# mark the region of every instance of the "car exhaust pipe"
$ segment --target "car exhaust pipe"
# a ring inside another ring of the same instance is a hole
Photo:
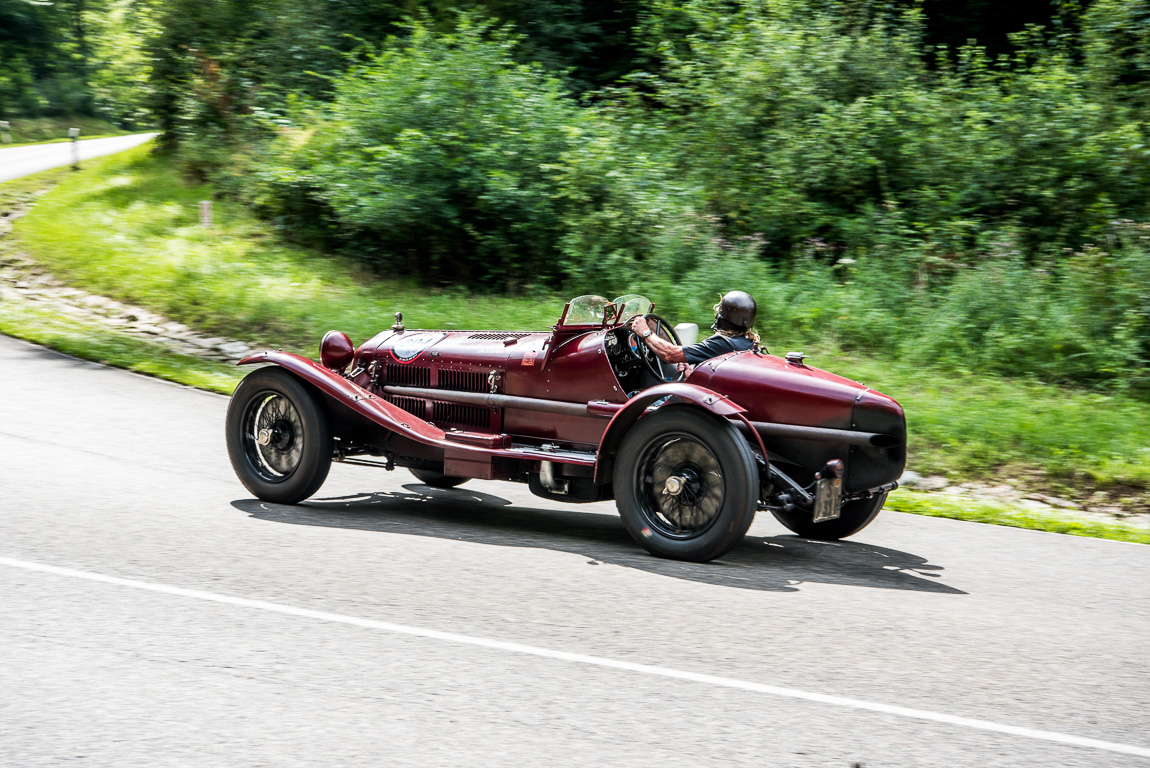
[[[854,431],[840,429],[760,422],[749,422],[759,434],[765,437],[772,437],[829,442],[867,447],[892,448],[902,444],[898,437],[888,434]],[[746,426],[742,424],[735,424],[746,432]]]

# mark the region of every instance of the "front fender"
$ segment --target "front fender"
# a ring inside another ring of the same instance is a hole
[[[722,418],[727,418],[745,412],[743,408],[725,396],[707,388],[684,382],[661,384],[644,390],[626,403],[612,418],[600,442],[595,477],[597,483],[601,484],[611,481],[614,461],[620,445],[631,426],[645,413],[651,404],[669,397],[701,408]]]
[[[243,358],[236,365],[247,365],[263,363],[277,365],[289,371],[363,417],[389,430],[423,443],[443,444],[445,436],[444,431],[375,395],[335,372],[307,358],[298,355],[277,351],[260,353]]]

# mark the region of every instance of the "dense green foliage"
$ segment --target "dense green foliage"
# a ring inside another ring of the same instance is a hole
[[[1028,256],[1050,247],[1075,247],[1104,235],[1113,218],[1147,216],[1150,160],[1143,87],[1119,96],[1114,51],[1104,46],[1080,65],[1068,47],[1034,30],[1017,35],[1018,52],[1011,60],[991,61],[980,48],[967,47],[927,68],[920,15],[915,10],[898,16],[876,12],[861,20],[821,9],[809,2],[746,3],[737,13],[716,12],[710,0],[675,5],[653,24],[654,40],[676,39],[667,27],[687,28],[675,44],[663,46],[664,68],[655,93],[677,141],[673,161],[703,183],[708,209],[725,217],[736,232],[764,234],[776,252],[786,253],[807,238],[821,238],[846,249],[872,246],[878,211],[893,202],[903,210],[912,235],[944,259],[979,252],[987,237],[1008,231]],[[1085,19],[1091,24],[1110,7],[1128,9],[1130,4],[1101,1]]]
[[[289,140],[281,157],[292,167],[277,170],[274,181],[290,188],[303,185],[344,225],[365,236],[361,244],[408,272],[428,274],[448,282],[542,277],[554,279],[563,273],[554,256],[563,229],[564,211],[553,166],[579,142],[580,109],[563,94],[558,81],[537,66],[516,64],[511,53],[516,41],[499,32],[489,41],[481,36],[483,29],[464,24],[456,35],[437,35],[419,25],[412,35],[352,68],[336,82],[336,96],[324,119],[300,150]]]
[[[25,118],[65,116],[102,117],[128,128],[146,125],[152,120],[148,105],[151,91],[149,81],[151,69],[147,46],[155,33],[156,4],[150,0],[0,0],[0,118],[16,124]]]
[[[333,218],[341,225],[340,239],[385,268],[446,283],[484,284],[508,288],[541,283],[550,287],[570,283],[606,291],[619,280],[619,270],[646,277],[671,269],[678,245],[668,231],[695,237],[694,227],[706,225],[682,189],[675,189],[670,169],[654,161],[627,133],[632,125],[607,108],[578,106],[540,66],[517,64],[512,56],[517,40],[502,30],[464,17],[456,34],[437,34],[418,22],[407,37],[396,39],[336,80],[333,102],[301,123],[316,125],[307,131],[289,131],[270,150],[275,159],[259,174],[271,187],[263,201],[272,208],[286,200],[304,208],[308,199],[323,205],[314,215]]]

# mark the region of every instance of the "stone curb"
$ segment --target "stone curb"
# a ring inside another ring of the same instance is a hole
[[[234,363],[254,351],[248,344],[236,340],[199,334],[189,327],[146,309],[68,286],[40,266],[26,254],[17,251],[4,237],[12,230],[12,222],[26,214],[33,204],[33,199],[10,206],[0,213],[0,300],[25,300],[71,317],[107,327],[111,330],[162,344],[177,353],[225,363]]]

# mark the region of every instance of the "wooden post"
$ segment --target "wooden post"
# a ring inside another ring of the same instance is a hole
[[[199,204],[200,223],[203,228],[210,228],[212,225],[212,205],[211,201],[201,201]]]

